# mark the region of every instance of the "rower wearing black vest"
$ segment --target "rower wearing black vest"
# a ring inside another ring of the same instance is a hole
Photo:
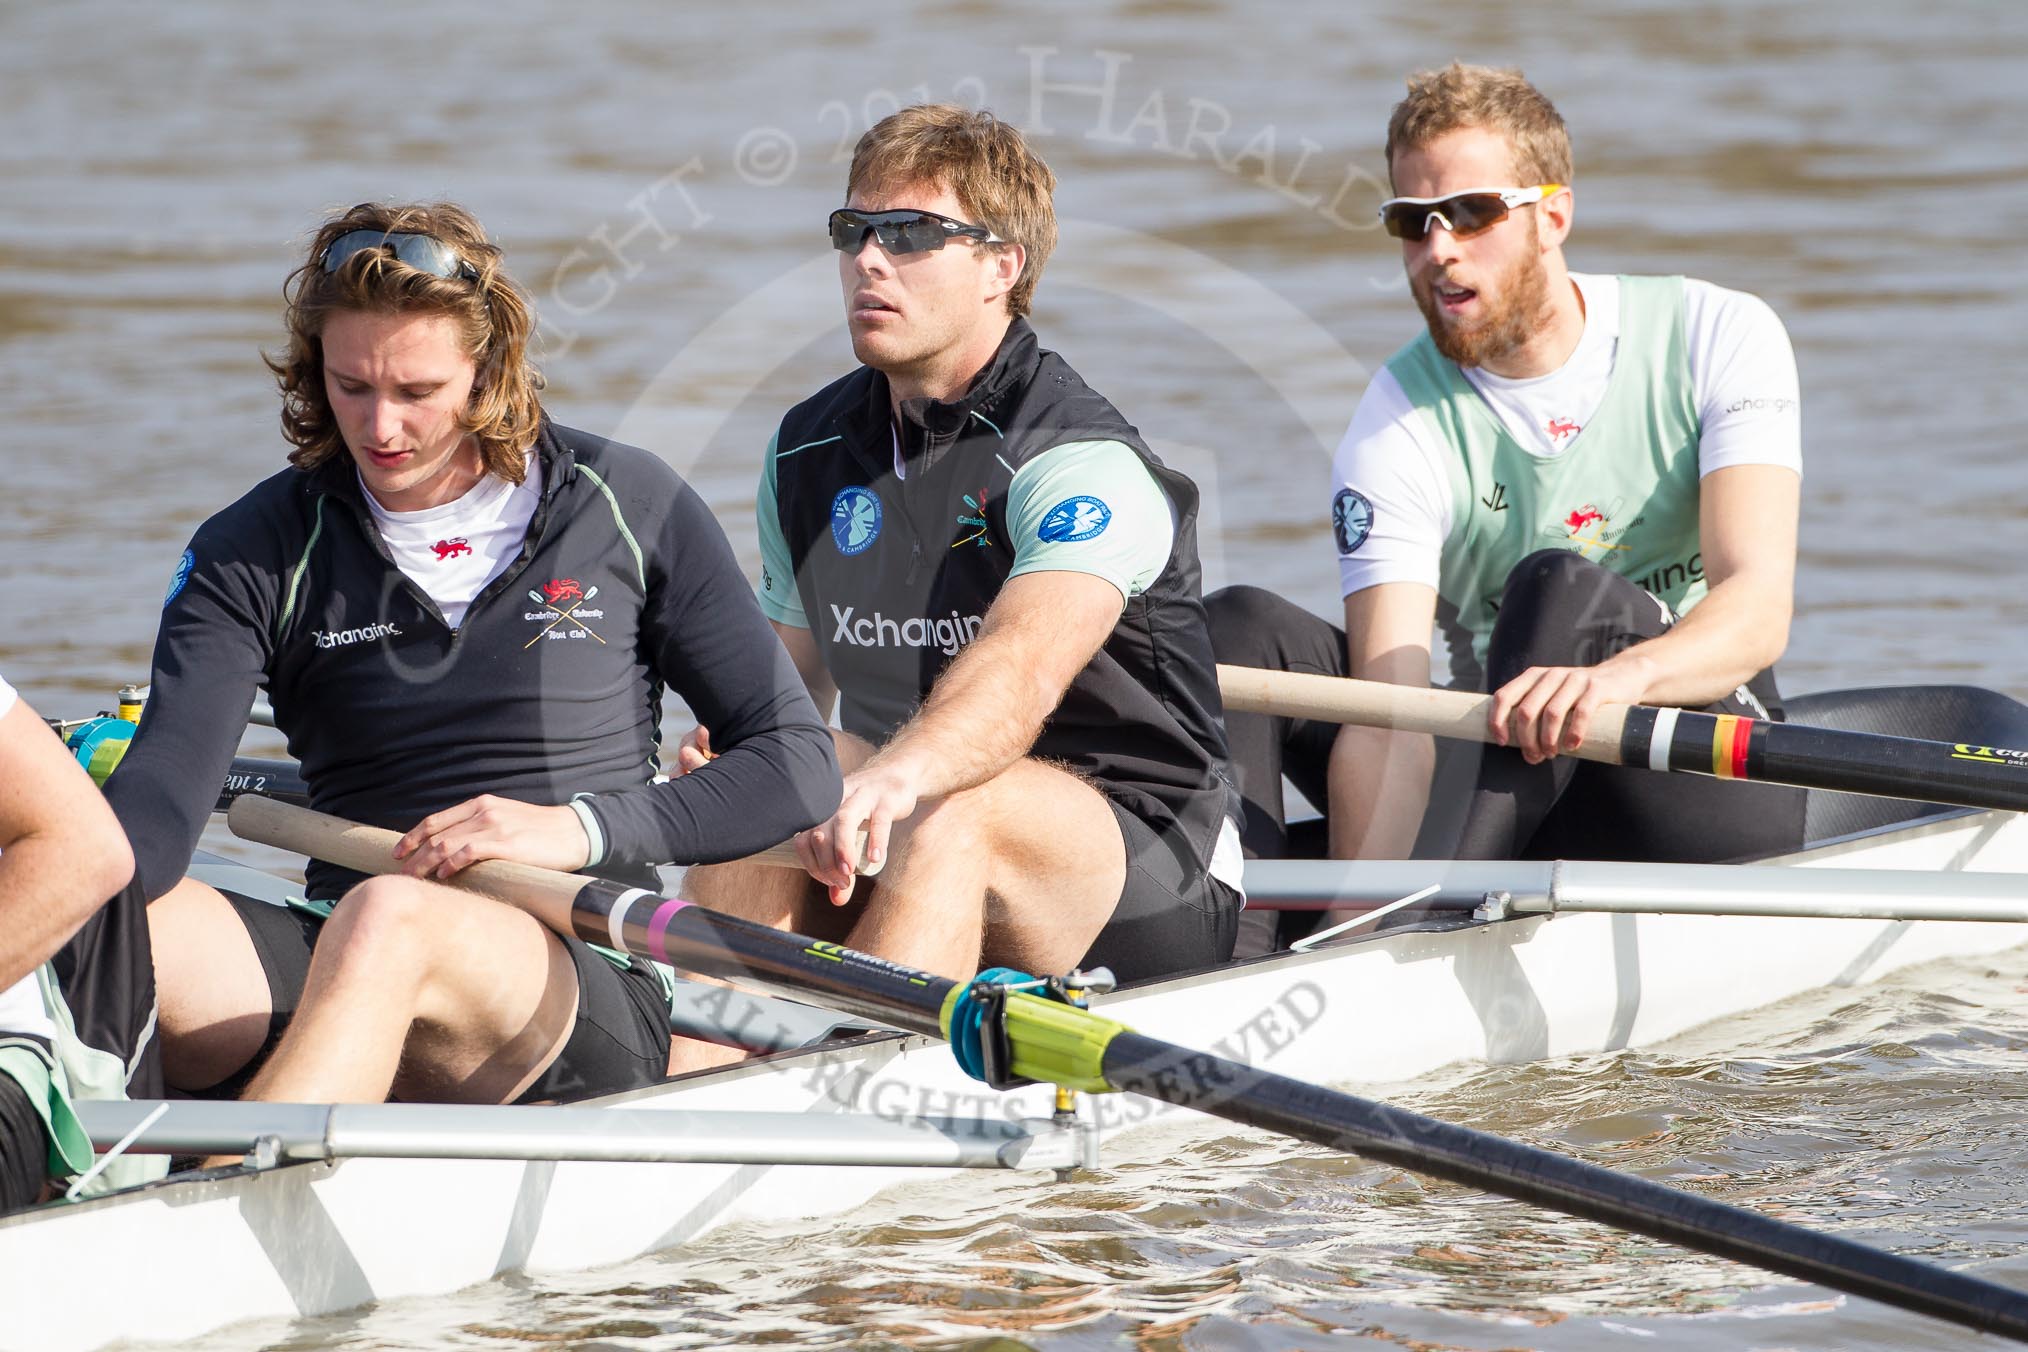
[[[1102,962],[1126,980],[1212,964],[1228,957],[1236,924],[1239,855],[1216,683],[1199,592],[1195,485],[1158,462],[1132,426],[1037,337],[1023,317],[1054,238],[1053,176],[1013,129],[987,113],[919,105],[882,120],[856,146],[845,205],[831,217],[854,353],[864,365],[787,413],[765,457],[760,494],[761,601],[822,709],[838,696],[846,795],[835,817],[797,839],[810,878],[735,865],[692,872],[692,895],[750,918],[848,939],[853,946],[951,976],[970,976],[983,961],[1052,972]],[[683,758],[702,765],[713,728]],[[857,864],[883,870],[854,883]]]

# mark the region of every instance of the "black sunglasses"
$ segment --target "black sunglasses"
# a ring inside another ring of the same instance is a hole
[[[897,255],[941,249],[951,238],[966,238],[981,244],[1006,243],[985,227],[966,223],[930,211],[909,209],[868,212],[843,207],[830,214],[828,227],[833,248],[855,254],[862,248],[868,231],[872,232],[884,252]]]
[[[333,273],[355,256],[369,249],[386,248],[399,260],[409,266],[442,279],[458,276],[476,281],[480,273],[449,245],[429,235],[409,232],[389,232],[368,228],[349,232],[332,241],[323,255],[322,271],[327,274]]]

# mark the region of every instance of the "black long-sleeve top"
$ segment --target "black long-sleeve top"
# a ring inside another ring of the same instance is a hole
[[[151,696],[134,742],[106,790],[135,847],[138,874],[151,901],[182,878],[241,734],[256,687],[266,690],[317,810],[395,830],[484,792],[549,806],[582,797],[597,829],[591,871],[652,886],[652,864],[734,859],[782,840],[833,812],[842,791],[832,743],[789,659],[766,622],[717,523],[694,490],[654,455],[544,422],[534,449],[543,466],[542,496],[517,558],[477,596],[457,629],[393,562],[370,517],[350,458],[272,476],[200,527],[175,574],[155,647]],[[716,759],[690,775],[654,784],[664,684],[711,730]],[[306,877],[312,897],[337,897],[357,876],[313,860]]]

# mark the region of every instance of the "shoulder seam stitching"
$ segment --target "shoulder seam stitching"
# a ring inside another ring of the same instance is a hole
[[[639,544],[625,520],[615,495],[602,477],[581,462],[576,466],[580,472],[586,475],[607,500],[618,531],[633,556],[643,593],[647,591],[647,582],[643,557]]]

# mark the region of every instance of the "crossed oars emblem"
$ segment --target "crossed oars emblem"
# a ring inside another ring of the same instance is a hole
[[[593,585],[580,596],[570,601],[568,605],[560,604],[561,600],[551,602],[532,588],[527,594],[535,604],[552,610],[555,617],[524,646],[524,651],[543,639],[549,632],[567,619],[574,621],[586,635],[605,645],[606,641],[575,615],[576,609],[590,602],[599,593],[599,586]]]

